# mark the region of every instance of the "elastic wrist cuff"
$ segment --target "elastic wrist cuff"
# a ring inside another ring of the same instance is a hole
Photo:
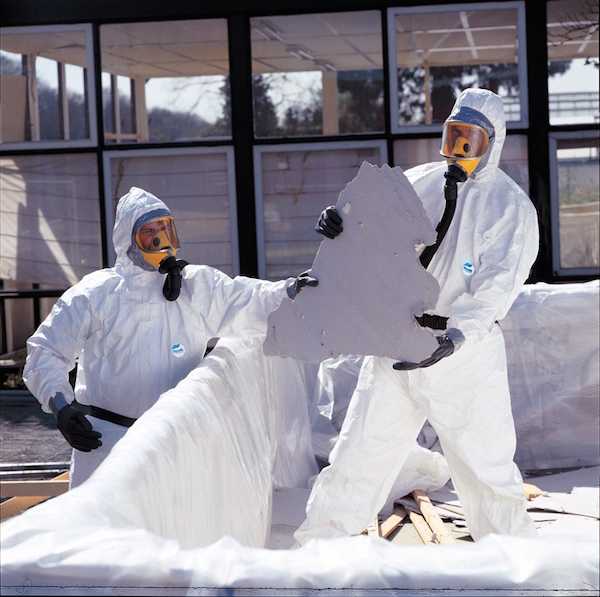
[[[58,415],[61,410],[69,404],[66,400],[61,392],[56,392],[55,396],[51,397],[49,401],[49,405],[50,409],[54,415]]]

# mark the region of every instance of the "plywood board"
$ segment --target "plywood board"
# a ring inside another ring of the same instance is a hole
[[[419,264],[415,246],[421,244],[432,244],[435,240],[435,232],[416,193],[402,172],[386,165],[379,167],[363,162],[357,175],[340,193],[336,206],[344,221],[344,231],[335,239],[326,239],[322,242],[312,267],[312,273],[319,281],[318,288],[304,288],[293,301],[286,298],[278,309],[269,316],[268,336],[264,346],[265,354],[287,356],[311,362],[319,362],[327,358],[343,354],[375,355],[417,362],[430,355],[438,345],[432,333],[416,325],[415,316],[434,308],[439,294],[439,283]]]

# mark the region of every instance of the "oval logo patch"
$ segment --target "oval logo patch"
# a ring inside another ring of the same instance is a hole
[[[466,260],[463,264],[463,273],[468,276],[472,275],[474,272],[474,267],[473,263],[469,260]]]
[[[177,358],[178,358],[182,357],[185,353],[185,348],[183,344],[179,343],[175,343],[171,345],[171,353]]]

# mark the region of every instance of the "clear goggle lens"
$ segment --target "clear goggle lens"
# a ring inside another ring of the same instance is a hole
[[[489,146],[489,135],[483,128],[479,126],[458,121],[449,121],[445,124],[442,139],[442,147],[440,152],[442,156],[449,158],[480,158],[485,154]]]
[[[179,249],[180,245],[175,226],[173,217],[161,217],[143,224],[137,232],[135,236],[136,243],[141,250],[148,252],[159,252],[170,248]]]

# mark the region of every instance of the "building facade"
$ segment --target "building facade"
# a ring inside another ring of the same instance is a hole
[[[312,227],[323,206],[330,205],[364,160],[407,168],[438,159],[442,124],[460,90],[474,85],[491,89],[504,98],[509,129],[501,166],[531,196],[539,215],[541,246],[531,281],[584,281],[598,276],[600,264],[598,174],[599,124],[598,87],[598,4],[596,0],[535,0],[455,3],[322,0],[317,11],[306,2],[259,0],[250,6],[229,0],[213,4],[183,0],[135,2],[2,0],[0,36],[1,100],[0,105],[0,354],[18,351],[61,293],[87,273],[113,264],[111,233],[117,200],[132,186],[142,187],[164,199],[174,212],[186,260],[214,266],[228,273],[279,279],[308,268],[320,242]]]

